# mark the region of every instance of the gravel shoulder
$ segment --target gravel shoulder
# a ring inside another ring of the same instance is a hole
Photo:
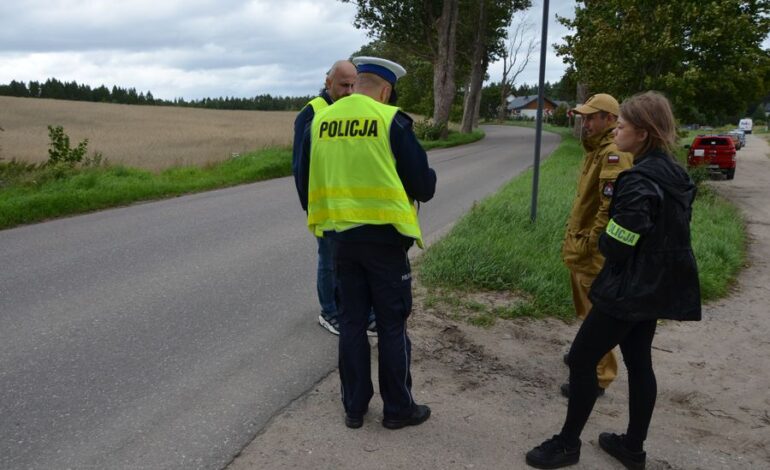
[[[414,399],[431,406],[434,415],[422,426],[393,431],[381,427],[381,402],[376,392],[362,429],[352,430],[345,428],[336,370],[275,416],[267,427],[229,464],[229,470],[281,469],[523,469],[525,452],[560,429],[567,408],[557,388],[568,376],[562,357],[577,330],[575,325],[551,319],[499,321],[489,328],[474,327],[463,320],[464,313],[444,304],[426,306],[424,291],[418,285],[409,326],[413,344]],[[739,154],[735,180],[710,183],[744,211],[750,240],[747,265],[740,275],[731,296],[704,306],[704,321],[692,323],[665,322],[660,326],[652,348],[658,384],[658,400],[646,446],[649,469],[770,469],[770,314],[770,145],[761,137],[752,134]],[[622,468],[598,448],[598,433],[607,430],[622,432],[626,427],[627,385],[625,370],[622,366],[619,378],[598,402],[584,432],[581,460],[575,469]],[[476,301],[498,304],[515,301],[499,294],[479,293]]]

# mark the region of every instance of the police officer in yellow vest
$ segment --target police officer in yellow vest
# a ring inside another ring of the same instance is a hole
[[[582,116],[584,157],[576,194],[570,214],[562,249],[562,258],[569,270],[575,310],[578,318],[585,319],[592,306],[588,296],[591,285],[602,267],[604,259],[598,249],[598,240],[608,223],[608,212],[616,178],[620,172],[633,166],[633,159],[630,154],[619,151],[613,141],[613,133],[619,112],[619,105],[615,98],[607,94],[597,94],[592,96],[583,104],[572,110]],[[617,375],[617,361],[615,353],[611,351],[602,358],[597,367],[598,383],[597,395],[601,395]],[[562,384],[561,393],[569,397],[569,384]]]
[[[359,57],[352,60],[359,67],[353,95],[317,112],[304,137],[299,167],[299,196],[308,213],[307,226],[318,237],[332,237],[335,241],[335,265],[342,306],[340,314],[339,368],[346,425],[351,428],[362,427],[373,392],[370,370],[370,348],[366,334],[367,314],[373,306],[378,334],[379,386],[384,405],[382,425],[394,429],[421,424],[431,415],[429,407],[415,403],[411,391],[412,381],[410,373],[411,345],[406,329],[406,321],[412,309],[411,272],[407,251],[414,242],[423,246],[415,201],[425,202],[434,197],[436,174],[428,165],[427,156],[413,133],[411,119],[396,107],[385,104],[392,101],[396,80],[406,73],[400,65],[381,58]]]

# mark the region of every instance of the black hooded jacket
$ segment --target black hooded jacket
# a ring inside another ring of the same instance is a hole
[[[697,265],[691,248],[690,223],[696,188],[686,171],[667,154],[659,150],[654,150],[636,159],[632,168],[621,173],[616,182],[615,192],[609,211],[610,223],[599,239],[599,249],[605,257],[605,264],[593,283],[589,296],[595,307],[605,313],[625,321],[640,321],[660,318],[678,320],[701,320],[700,292]]]

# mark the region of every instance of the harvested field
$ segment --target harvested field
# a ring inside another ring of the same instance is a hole
[[[144,106],[10,97],[0,96],[0,137],[0,158],[7,160],[15,159],[30,162],[45,162],[48,157],[48,125],[62,125],[73,146],[85,138],[89,139],[89,156],[94,152],[101,152],[107,161],[150,170],[161,170],[172,166],[191,165],[202,166],[227,159],[234,153],[242,153],[270,147],[291,145],[295,112],[216,110],[155,106]]]

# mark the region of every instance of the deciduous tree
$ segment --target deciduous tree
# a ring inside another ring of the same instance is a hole
[[[502,121],[505,117],[507,100],[519,75],[523,72],[531,59],[533,53],[538,44],[535,39],[531,34],[531,25],[522,17],[513,24],[509,32],[507,46],[504,50],[502,55],[503,63],[503,73],[501,81],[500,98],[498,113],[498,120]]]
[[[564,43],[556,45],[557,53],[575,68],[579,83],[585,83],[591,92],[607,92],[621,99],[639,91],[655,89],[666,93],[671,100],[680,119],[689,120],[705,119],[712,123],[721,123],[734,119],[745,111],[747,105],[767,93],[770,82],[770,54],[761,46],[770,31],[770,0],[680,0],[668,2],[645,0],[578,0],[574,19],[560,18],[562,23],[575,31],[564,38]]]
[[[448,121],[454,99],[457,94],[457,68],[467,70],[471,79],[468,93],[478,93],[487,65],[499,46],[504,26],[508,24],[512,10],[530,5],[528,0],[506,0],[502,1],[474,0],[340,0],[347,3],[354,3],[358,8],[355,23],[357,27],[367,30],[370,36],[379,41],[398,48],[417,59],[428,62],[433,66],[433,120],[442,125]],[[470,53],[458,56],[458,49]],[[483,34],[475,34],[482,24]],[[474,97],[473,107],[479,100]]]
[[[461,3],[460,37],[459,58],[470,65],[470,72],[464,104],[464,109],[460,132],[471,132],[473,127],[477,125],[481,99],[481,89],[489,64],[504,54],[506,50],[504,43],[514,12],[530,6],[530,0],[510,0],[503,1],[481,0]]]

